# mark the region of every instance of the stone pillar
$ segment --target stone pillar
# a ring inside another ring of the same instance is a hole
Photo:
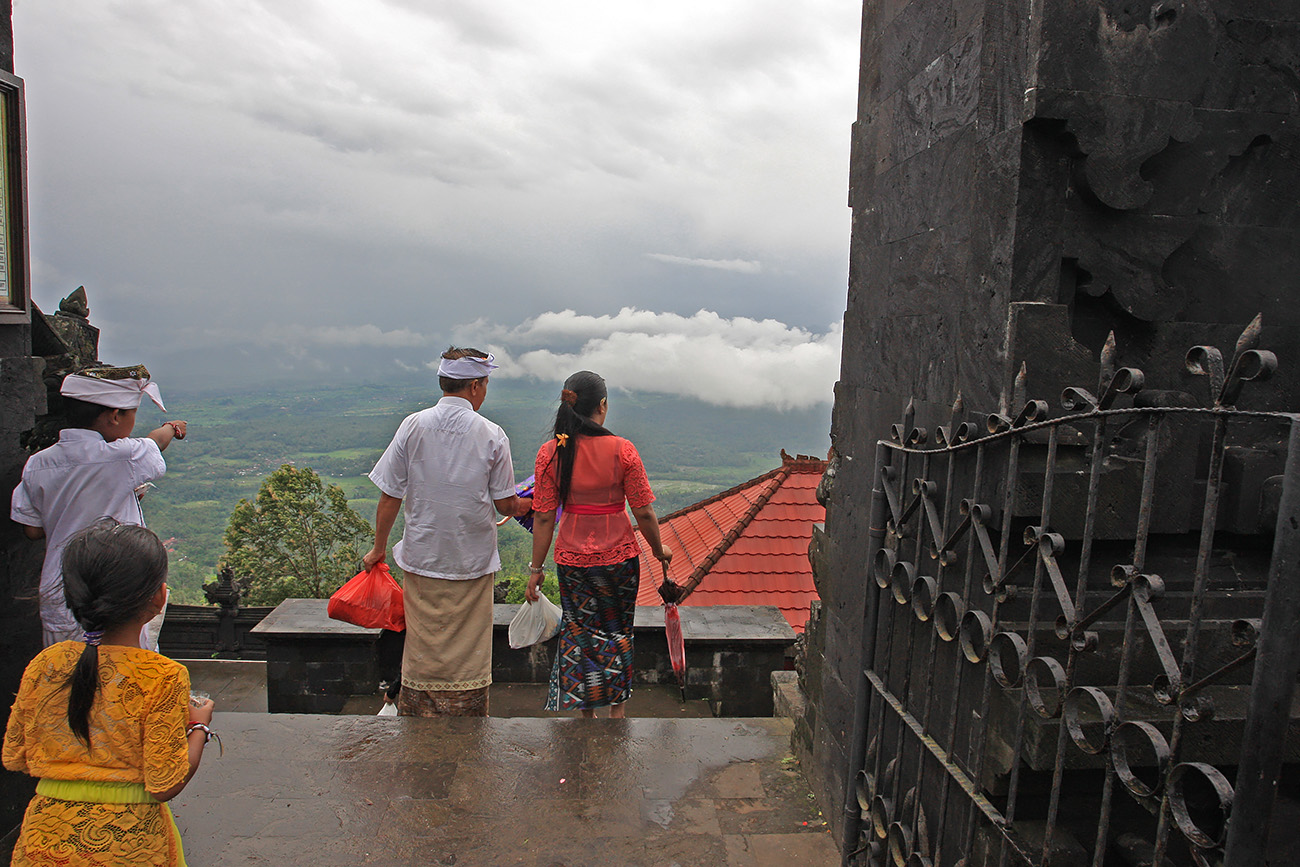
[[[1098,353],[1109,331],[1116,332],[1120,364],[1145,370],[1149,393],[1172,395],[1204,387],[1182,374],[1182,355],[1191,344],[1218,344],[1230,358],[1234,340],[1255,313],[1263,313],[1263,343],[1284,359],[1300,359],[1300,305],[1295,304],[1300,249],[1300,4],[1278,0],[865,0],[858,118],[853,127],[849,202],[854,214],[841,375],[832,425],[834,485],[828,485],[826,537],[818,542],[815,562],[823,604],[819,659],[813,771],[830,815],[841,816],[854,692],[859,682],[858,644],[867,567],[867,517],[874,446],[914,397],[918,426],[945,424],[958,391],[971,418],[1005,407],[1015,371],[1026,365],[1026,396],[1058,403],[1062,387],[1096,382]],[[1249,394],[1242,408],[1293,410],[1300,406],[1300,378],[1294,361],[1280,370],[1278,387]]]
[[[30,322],[0,322],[0,493],[5,511],[4,520],[0,520],[0,698],[0,730],[7,724],[10,706],[27,661],[41,648],[36,596],[44,545],[27,540],[16,525],[8,519],[9,495],[18,480],[27,455],[22,436],[34,426],[36,417],[46,411],[45,389],[42,383],[43,360],[32,356],[32,330]],[[12,838],[26,804],[35,788],[33,779],[0,770],[0,859],[7,858]],[[13,73],[12,4],[8,0],[0,0],[0,69]]]

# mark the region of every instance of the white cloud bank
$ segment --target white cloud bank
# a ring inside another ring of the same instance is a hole
[[[824,333],[815,333],[770,319],[725,318],[704,309],[691,316],[626,308],[611,316],[589,316],[568,310],[543,314],[514,328],[494,332],[477,322],[479,335],[486,331],[501,364],[500,377],[527,377],[547,381],[561,380],[580,368],[599,372],[614,389],[683,394],[712,404],[739,407],[804,408],[833,401],[833,387],[839,372],[842,323],[832,323]],[[554,344],[579,345],[571,349],[555,349]],[[552,348],[525,348],[550,343]]]

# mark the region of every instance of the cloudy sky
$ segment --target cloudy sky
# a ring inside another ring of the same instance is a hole
[[[15,0],[15,72],[26,80],[33,295],[47,313],[76,285],[86,284],[105,361],[146,362],[164,382],[198,382],[219,372],[265,379],[371,377],[421,370],[451,340],[494,349],[505,363],[500,374],[552,381],[588,366],[627,388],[691,393],[722,404],[787,406],[832,399],[846,291],[849,217],[846,201],[849,130],[854,110],[860,4],[839,0],[628,3],[401,0]]]

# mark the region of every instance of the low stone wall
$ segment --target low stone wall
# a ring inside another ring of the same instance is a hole
[[[351,695],[374,693],[381,678],[376,652],[381,630],[361,628],[328,619],[325,600],[287,599],[251,631],[266,647],[269,713],[338,713]],[[716,606],[680,608],[687,657],[687,697],[708,699],[716,716],[770,716],[774,713],[770,673],[789,668],[789,654],[796,637],[777,608],[770,606]],[[493,680],[502,683],[534,683],[548,680],[556,641],[521,650],[508,648],[507,630],[520,605],[494,605]],[[675,683],[664,632],[662,608],[638,608],[635,627],[635,678],[639,683]]]
[[[169,605],[160,636],[160,650],[164,655],[176,659],[234,659],[257,660],[265,659],[265,645],[260,636],[253,634],[253,630],[274,608],[270,606],[242,607],[238,609],[223,609],[216,606],[188,605]]]

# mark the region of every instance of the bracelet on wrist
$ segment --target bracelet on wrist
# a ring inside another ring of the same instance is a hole
[[[534,566],[529,563],[528,569],[531,574],[544,574],[544,567],[540,566]]]
[[[219,750],[219,757],[224,754],[224,748],[220,737],[206,725],[201,723],[192,723],[187,726],[186,733],[187,737],[196,731],[201,731],[205,735],[204,745],[214,739],[218,742]]]

